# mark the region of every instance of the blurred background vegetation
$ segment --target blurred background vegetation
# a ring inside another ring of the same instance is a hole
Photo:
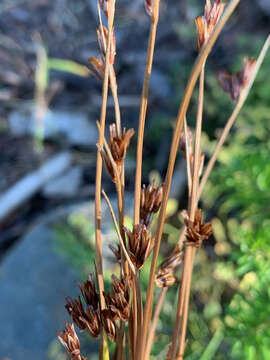
[[[9,255],[31,225],[56,208],[93,200],[96,132],[90,146],[80,143],[70,143],[68,138],[56,132],[53,137],[46,137],[45,120],[48,110],[57,117],[58,112],[86,114],[88,123],[94,124],[99,115],[101,85],[88,74],[87,57],[97,54],[95,2],[91,0],[59,0],[52,3],[46,0],[10,1],[2,0],[0,6],[0,96],[0,144],[2,163],[0,170],[0,194],[4,193],[9,187],[40,166],[53,155],[64,150],[72,151],[73,164],[81,169],[81,178],[78,186],[71,196],[49,196],[40,190],[1,224],[0,251],[3,259]],[[192,286],[191,305],[188,329],[187,360],[233,359],[268,360],[270,351],[270,174],[270,56],[268,53],[246,104],[239,117],[226,144],[220,154],[218,163],[204,191],[201,204],[207,220],[212,220],[214,234],[197,254]],[[149,173],[161,179],[164,175],[175,116],[196,52],[194,17],[202,15],[204,1],[198,0],[173,2],[163,1],[159,27],[145,139],[143,179],[146,184],[149,180]],[[218,136],[233,108],[230,99],[218,86],[215,75],[216,71],[224,68],[239,71],[243,55],[256,57],[270,28],[270,10],[268,0],[248,0],[242,2],[217,43],[207,65],[205,105],[203,131],[203,149],[208,160],[214,148]],[[116,68],[123,122],[126,127],[137,127],[138,104],[143,74],[145,49],[147,42],[148,20],[140,1],[131,2],[123,0],[119,3],[115,27],[117,44]],[[94,268],[94,224],[89,218],[76,211],[70,215],[54,219],[53,226],[55,237],[54,251],[65,259],[67,265],[78,269],[82,281]],[[185,186],[169,204],[161,257],[168,254],[176,242],[182,224],[181,211],[187,205],[187,191]],[[153,360],[166,348],[172,333],[177,287],[169,288],[158,326],[153,353]],[[35,114],[34,132],[18,136],[12,132],[12,115],[18,114],[21,122],[26,118],[21,113]],[[128,155],[127,174],[127,191],[132,192],[135,155],[134,139]],[[48,348],[48,359],[67,359],[56,340]],[[106,286],[109,286],[111,273],[118,270],[107,253]],[[193,127],[196,109],[196,91],[188,113],[188,122]],[[113,187],[105,174],[104,187],[113,198]],[[142,274],[143,286],[147,286],[148,262]],[[113,122],[113,109],[109,100],[108,122]],[[68,132],[77,126],[75,116]],[[84,345],[93,344],[88,338],[83,340]],[[132,224],[127,216],[126,225]],[[90,354],[89,360],[97,357]],[[108,240],[115,240],[114,234]]]

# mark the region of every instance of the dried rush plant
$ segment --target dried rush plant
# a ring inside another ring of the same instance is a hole
[[[257,59],[245,58],[240,72],[233,74],[225,70],[218,73],[217,78],[222,88],[229,93],[235,105],[233,111],[226,124],[208,164],[204,168],[204,157],[200,144],[203,113],[205,66],[209,54],[222,29],[234,11],[240,0],[231,0],[226,4],[219,0],[206,0],[204,15],[196,19],[198,47],[198,55],[189,78],[177,116],[171,146],[166,175],[162,187],[152,183],[147,186],[141,184],[143,141],[150,79],[159,14],[159,0],[145,0],[145,8],[150,17],[150,29],[138,127],[133,226],[130,230],[124,225],[125,156],[135,130],[122,128],[117,92],[117,82],[114,69],[116,46],[114,31],[115,0],[102,0],[98,3],[99,25],[97,33],[100,50],[100,58],[89,58],[93,73],[103,83],[102,104],[98,125],[99,133],[96,167],[95,220],[96,252],[96,275],[90,275],[88,280],[79,286],[82,295],[76,299],[66,298],[66,308],[73,322],[81,331],[86,331],[94,338],[100,338],[100,359],[131,360],[149,360],[152,345],[154,341],[157,322],[168,287],[173,286],[178,282],[174,272],[182,263],[182,273],[178,295],[178,301],[172,339],[164,359],[183,359],[184,355],[190,291],[194,258],[202,243],[211,235],[211,224],[204,222],[201,210],[198,206],[199,199],[222,146],[245,101],[270,44],[269,35]],[[169,256],[157,267],[157,261],[163,232],[166,210],[176,157],[178,150],[182,152],[186,162],[189,196],[188,209],[183,212],[184,225],[179,234],[179,240]],[[119,266],[119,275],[112,275],[112,293],[105,292],[102,261],[101,201],[102,193],[109,206],[119,243],[110,247]],[[81,355],[80,344],[74,328],[74,324],[67,323],[63,332],[58,334],[59,339],[73,360],[87,359]],[[110,201],[101,184],[103,163],[107,169],[116,188],[118,203],[118,215],[115,214]],[[196,126],[194,136],[187,124],[186,114],[198,77],[199,85]],[[109,140],[104,137],[108,90],[112,93],[115,106],[115,122],[109,126]],[[152,253],[151,267],[146,295],[141,293],[140,271]],[[151,235],[150,229],[153,216],[159,211],[155,236]],[[108,341],[115,342],[114,354],[109,354]],[[154,312],[154,293],[156,288],[160,288]],[[102,12],[107,22],[107,26],[102,25]]]

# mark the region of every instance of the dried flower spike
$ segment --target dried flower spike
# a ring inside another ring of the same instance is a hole
[[[256,64],[256,60],[252,57],[249,58],[245,57],[244,57],[242,61],[242,69],[239,75],[241,86],[243,88],[247,86],[251,78]]]
[[[79,360],[81,359],[80,352],[80,342],[74,328],[73,324],[66,323],[64,331],[62,333],[57,331],[57,335],[59,340],[66,350],[72,357],[72,360]],[[86,358],[83,359],[87,360]]]
[[[163,288],[164,287],[169,287],[175,284],[178,280],[174,274],[173,274],[176,267],[180,265],[182,261],[183,257],[183,253],[180,251],[176,251],[178,252],[173,253],[163,261],[160,265],[157,273],[156,276],[155,282],[157,287]]]
[[[81,299],[80,295],[78,298],[78,300],[74,299],[74,300],[69,297],[66,298],[66,303],[65,307],[67,311],[76,325],[77,325],[79,329],[83,330],[86,329],[86,325],[84,321],[82,320],[85,316],[85,313],[83,305]]]
[[[87,329],[92,337],[97,338],[100,333],[100,322],[99,313],[98,309],[95,309],[93,305],[87,305],[85,310],[79,295],[78,300],[72,300],[70,297],[66,298],[67,303],[65,306],[68,312],[72,319],[79,329],[83,330]]]
[[[190,218],[186,217],[185,222],[185,224],[187,228],[186,233],[186,245],[191,246],[200,247],[202,244],[203,240],[208,239],[210,236],[212,231],[212,227],[210,222],[204,223],[203,222],[202,214],[200,209],[197,209],[195,214],[195,218],[193,222],[188,219]]]
[[[156,286],[160,288],[170,287],[177,283],[178,281],[177,277],[172,274],[174,273],[167,271],[169,272],[165,272],[158,272],[157,276],[156,274],[155,282]]]
[[[126,131],[126,129],[124,129],[121,135],[117,133],[116,123],[115,125],[114,123],[110,125],[110,139],[109,144],[110,148],[113,158],[116,163],[118,167],[121,167],[125,158],[127,148],[128,148],[131,139],[134,134],[134,129],[130,129]]]
[[[139,269],[141,268],[149,256],[153,248],[154,242],[154,238],[152,238],[148,231],[146,226],[143,224],[138,224],[133,226],[132,232],[126,228],[123,228],[128,238],[128,249],[130,258],[134,265]]]
[[[114,296],[115,303],[114,304],[111,308],[111,310],[117,314],[121,320],[125,322],[128,321],[129,317],[130,309],[130,296],[128,283],[128,279],[124,278],[120,280],[114,275],[112,275],[113,296]]]
[[[97,33],[98,41],[101,53],[101,55],[105,58],[109,35],[108,29],[104,26],[101,26],[101,24],[97,30]],[[113,28],[112,39],[112,41],[110,51],[110,55],[109,60],[111,64],[114,64],[114,61],[116,53],[116,48],[115,33]]]
[[[98,308],[99,302],[99,298],[95,287],[95,283],[93,277],[93,275],[91,274],[86,282],[82,284],[78,283],[79,289],[80,287],[81,292],[86,304],[93,307],[93,309],[97,310]]]
[[[110,125],[109,150],[111,154],[111,158],[105,150],[97,145],[107,169],[107,170],[111,177],[113,182],[117,181],[116,180],[116,176],[114,168],[111,159],[112,158],[116,165],[120,174],[121,172],[127,149],[129,145],[131,138],[134,134],[134,129],[130,129],[126,131],[125,128],[120,136],[117,132],[116,125],[114,123]]]
[[[221,0],[214,0],[213,4],[211,4],[211,0],[206,0],[204,15],[196,18],[197,34],[198,48],[201,49],[202,47],[207,41],[223,12],[224,8],[226,4],[221,2],[223,1]]]
[[[220,85],[225,92],[229,93],[233,101],[239,98],[241,90],[245,88],[248,84],[254,70],[256,62],[255,58],[244,58],[241,71],[235,74],[233,74],[226,70],[219,71],[217,74],[217,80]]]
[[[147,185],[147,189],[144,184],[141,193],[140,214],[140,218],[142,223],[148,226],[150,222],[152,214],[157,212],[159,209],[161,205],[163,194],[163,186],[158,187],[153,181],[152,184]]]
[[[105,309],[101,311],[101,318],[103,326],[108,336],[112,341],[116,341],[116,330],[117,328],[115,322],[113,318],[113,315],[111,311],[107,309]]]
[[[89,306],[88,304],[84,317],[83,316],[82,320],[85,324],[90,334],[93,338],[97,338],[100,334],[101,326],[100,322],[99,311],[94,309],[93,306]]]

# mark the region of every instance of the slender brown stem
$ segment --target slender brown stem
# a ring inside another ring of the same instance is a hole
[[[99,289],[101,306],[102,310],[105,306],[105,303],[103,295],[104,287],[103,273],[102,258],[102,248],[101,225],[101,191],[102,169],[102,160],[100,152],[98,150],[97,154],[96,169],[96,176],[95,199],[95,230],[96,252],[97,278],[98,285]],[[106,112],[108,91],[109,75],[109,65],[110,51],[112,39],[113,24],[114,18],[114,14],[115,0],[111,0],[110,5],[108,19],[108,45],[106,51],[104,76],[102,96],[102,103],[100,117],[100,121],[99,144],[102,148],[103,144],[105,126]]]
[[[153,254],[146,299],[144,314],[144,318],[142,336],[142,342],[140,346],[140,353],[138,360],[144,359],[143,352],[145,347],[146,337],[152,313],[153,296],[155,272],[158,256],[165,218],[166,212],[166,208],[169,196],[170,188],[175,162],[177,152],[180,138],[180,135],[187,110],[195,85],[204,63],[222,29],[238,4],[240,0],[231,0],[227,6],[225,11],[206,44],[202,48],[191,73],[176,120],[176,125],[172,141],[168,167],[164,184],[164,190],[163,199],[159,215],[155,244]]]
[[[159,16],[159,0],[156,0],[153,5],[153,14],[150,31],[148,44],[146,65],[145,69],[143,85],[140,108],[139,123],[137,138],[137,144],[136,167],[135,183],[134,198],[134,225],[139,223],[140,209],[141,180],[142,174],[142,160],[143,146],[144,130],[146,113],[147,109],[149,88],[150,82],[154,52],[156,35],[157,27]]]
[[[115,112],[116,124],[117,132],[120,137],[121,133],[121,119],[119,102],[117,92],[117,83],[113,64],[110,64],[109,69],[109,74],[110,86],[112,93],[114,101],[115,107]],[[104,32],[100,6],[99,2],[97,5],[98,11],[98,15],[100,26],[104,47],[106,50],[106,41]]]
[[[125,358],[125,323],[122,321],[120,321],[120,328],[117,336],[116,347],[114,356],[115,360],[124,360]]]
[[[186,251],[191,253],[190,254],[190,258],[189,269],[186,282],[186,286],[184,294],[184,306],[182,319],[181,323],[180,340],[179,348],[177,352],[177,359],[183,359],[185,346],[185,342],[187,323],[188,314],[189,302],[191,284],[193,265],[196,251],[196,247],[188,247]]]
[[[162,307],[168,288],[167,287],[163,287],[160,292],[152,321],[150,325],[148,337],[146,347],[145,355],[146,359],[148,359],[150,355],[152,345],[155,334],[158,321],[159,317]]]
[[[170,350],[170,359],[174,359],[176,354],[178,341],[178,335],[180,330],[181,324],[182,315],[182,311],[184,303],[184,295],[186,288],[188,272],[188,266],[190,263],[190,252],[185,252],[185,254],[182,273],[181,284],[179,288],[179,293],[177,307],[176,314],[176,318],[173,336],[172,343]]]
[[[138,326],[138,310],[137,293],[137,289],[135,275],[133,275],[132,280],[133,298],[133,308],[132,306],[133,314],[133,349],[134,357],[136,357],[137,344]]]
[[[135,273],[135,269],[133,263],[132,263],[130,258],[124,245],[120,232],[115,215],[110,201],[104,190],[102,190],[102,193],[107,203],[113,220],[115,227],[119,240],[121,247],[123,250],[125,256],[133,273],[134,275]]]
[[[139,335],[141,332],[142,325],[143,319],[143,312],[142,299],[140,283],[140,275],[139,270],[136,271],[135,280],[136,289],[137,299],[137,339],[136,349],[138,349]],[[135,353],[136,355],[136,352]]]
[[[184,124],[185,141],[186,153],[187,173],[188,185],[188,189],[189,195],[190,197],[191,191],[192,182],[191,175],[191,160],[190,156],[191,154],[191,150],[189,146],[188,134],[187,123],[186,119],[185,117]]]
[[[189,199],[189,217],[190,221],[194,221],[195,212],[197,207],[197,196],[199,180],[200,154],[201,155],[200,147],[200,143],[202,123],[203,108],[204,90],[204,74],[205,62],[204,62],[200,76],[199,89],[199,95],[197,113],[196,123],[195,138],[194,157],[193,164],[191,193]],[[185,278],[182,278],[182,284],[185,280],[185,290],[182,289],[179,295],[182,299],[180,301],[181,306],[180,307],[176,317],[176,322],[181,319],[181,324],[180,328],[176,323],[175,327],[180,333],[180,344],[181,354],[183,350],[181,347],[184,343],[186,330],[186,323],[187,315],[185,312],[188,308],[186,295],[186,291],[189,291],[193,267],[194,258],[193,257],[193,247],[187,247],[185,251],[185,257],[188,256],[190,261],[184,261],[184,270]],[[179,335],[175,330],[174,335],[174,340],[172,348],[172,359],[175,359],[176,354],[177,350],[177,339]]]
[[[110,65],[110,75],[109,73],[110,81],[110,85],[112,94],[114,101],[115,114],[116,126],[118,136],[121,136],[121,119],[120,108],[117,90],[117,83],[114,69],[113,65]]]
[[[246,100],[259,70],[265,57],[267,52],[270,45],[270,34],[266,40],[258,58],[251,78],[247,87],[242,90],[236,105],[232,113],[225,126],[217,144],[213,154],[211,158],[203,175],[199,188],[198,195],[198,199],[200,196],[208,179],[211,172],[213,168],[220,150],[222,147],[228,135],[231,128],[234,123]]]
[[[195,213],[197,206],[199,177],[200,159],[201,155],[200,146],[201,133],[202,125],[203,105],[204,95],[204,81],[205,73],[204,69],[206,64],[204,62],[201,72],[200,76],[199,91],[199,96],[197,114],[196,124],[195,137],[194,158],[193,167],[192,182],[190,199],[189,204],[190,208],[189,211],[189,215],[190,221],[193,221]]]

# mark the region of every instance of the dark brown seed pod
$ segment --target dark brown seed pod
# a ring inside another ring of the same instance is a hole
[[[111,311],[111,316],[114,321],[120,319],[125,322],[129,320],[130,306],[130,300],[129,289],[127,279],[120,280],[114,275],[112,275],[112,284],[113,290],[112,295],[104,293],[105,302],[106,302],[107,309]]]
[[[159,269],[161,270],[165,270],[165,269],[169,270],[173,270],[180,265],[183,259],[183,253],[182,251],[178,251],[174,253],[173,253],[170,255],[160,264]]]
[[[157,275],[156,274],[155,282],[156,286],[160,288],[163,288],[172,286],[178,282],[178,279],[173,274],[171,271],[159,271]]]
[[[79,360],[80,358],[80,342],[74,328],[74,324],[66,323],[64,331],[62,333],[57,331],[57,335],[59,340],[66,350],[72,357],[73,360]],[[85,358],[84,358],[84,359],[88,360]]]
[[[112,280],[113,294],[115,301],[114,305],[111,308],[112,311],[116,312],[121,320],[125,322],[128,321],[130,312],[130,294],[129,290],[128,279],[123,277],[120,281],[115,275],[112,275]]]
[[[130,129],[126,131],[125,128],[120,136],[118,134],[116,128],[116,124],[110,124],[110,133],[109,146],[111,154],[111,157],[110,157],[106,151],[97,144],[99,150],[107,169],[107,170],[111,177],[113,182],[116,182],[116,176],[113,164],[111,158],[117,167],[120,175],[121,172],[127,149],[129,145],[131,139],[134,134],[134,129]]]
[[[123,226],[123,228],[128,238],[128,250],[130,258],[134,265],[139,269],[141,268],[149,256],[153,248],[155,240],[151,236],[147,228],[144,224],[139,224],[133,226],[132,232]]]
[[[82,284],[78,283],[79,289],[80,287],[81,292],[86,304],[93,307],[93,309],[97,310],[98,308],[99,302],[99,298],[96,289],[94,279],[92,274],[91,274],[86,282]]]
[[[256,64],[256,60],[252,57],[249,58],[245,57],[244,57],[242,61],[242,68],[239,74],[238,75],[240,80],[241,86],[243,88],[247,86],[253,74],[254,69]]]
[[[163,185],[161,186],[157,186],[153,181],[151,185],[150,183],[146,188],[144,184],[143,187],[141,191],[140,214],[141,223],[145,224],[147,226],[149,225],[151,218],[152,214],[157,212],[160,208],[163,196]]]
[[[128,129],[130,130],[123,129],[121,136],[117,133],[116,124],[114,123],[110,125],[110,139],[109,144],[112,155],[112,156],[118,167],[121,167],[125,158],[127,149],[130,143],[130,141],[135,132],[134,133],[134,129]]]
[[[84,330],[86,327],[86,325],[84,321],[81,319],[85,317],[85,313],[83,305],[81,299],[80,295],[78,298],[79,299],[74,299],[74,300],[69,297],[66,298],[66,303],[65,307],[67,311],[76,325],[77,325],[79,329]]]
[[[241,71],[235,74],[233,74],[226,70],[219,71],[216,75],[218,83],[224,91],[230,94],[232,101],[237,100],[240,94],[241,90],[245,88],[248,84],[253,73],[256,62],[255,58],[244,58],[243,60],[242,67]]]
[[[85,323],[85,324],[90,334],[93,338],[97,338],[100,334],[101,326],[100,322],[99,311],[94,309],[92,306],[87,306],[86,309],[84,317],[80,319]]]
[[[232,74],[228,71],[227,70],[223,70],[221,71],[220,71],[216,74],[217,80],[222,89],[226,92],[230,94],[231,98],[233,101],[237,99],[238,98],[240,94],[241,84],[237,74]]]
[[[116,324],[113,318],[113,316],[114,316],[110,310],[106,309],[105,309],[101,311],[101,318],[103,326],[108,336],[111,340],[115,342],[116,340],[116,328],[117,330]]]
[[[160,264],[155,280],[156,285],[161,288],[164,287],[169,287],[175,284],[178,280],[173,274],[176,267],[178,267],[181,263],[183,259],[183,255],[182,251],[178,251],[174,253],[173,253],[169,256]]]
[[[202,214],[200,209],[197,209],[195,214],[195,218],[193,222],[191,221],[187,218],[185,220],[185,224],[187,228],[186,233],[186,245],[189,246],[194,246],[198,248],[202,245],[203,240],[208,239],[210,236],[212,231],[212,227],[210,222],[204,223],[203,222]]]

